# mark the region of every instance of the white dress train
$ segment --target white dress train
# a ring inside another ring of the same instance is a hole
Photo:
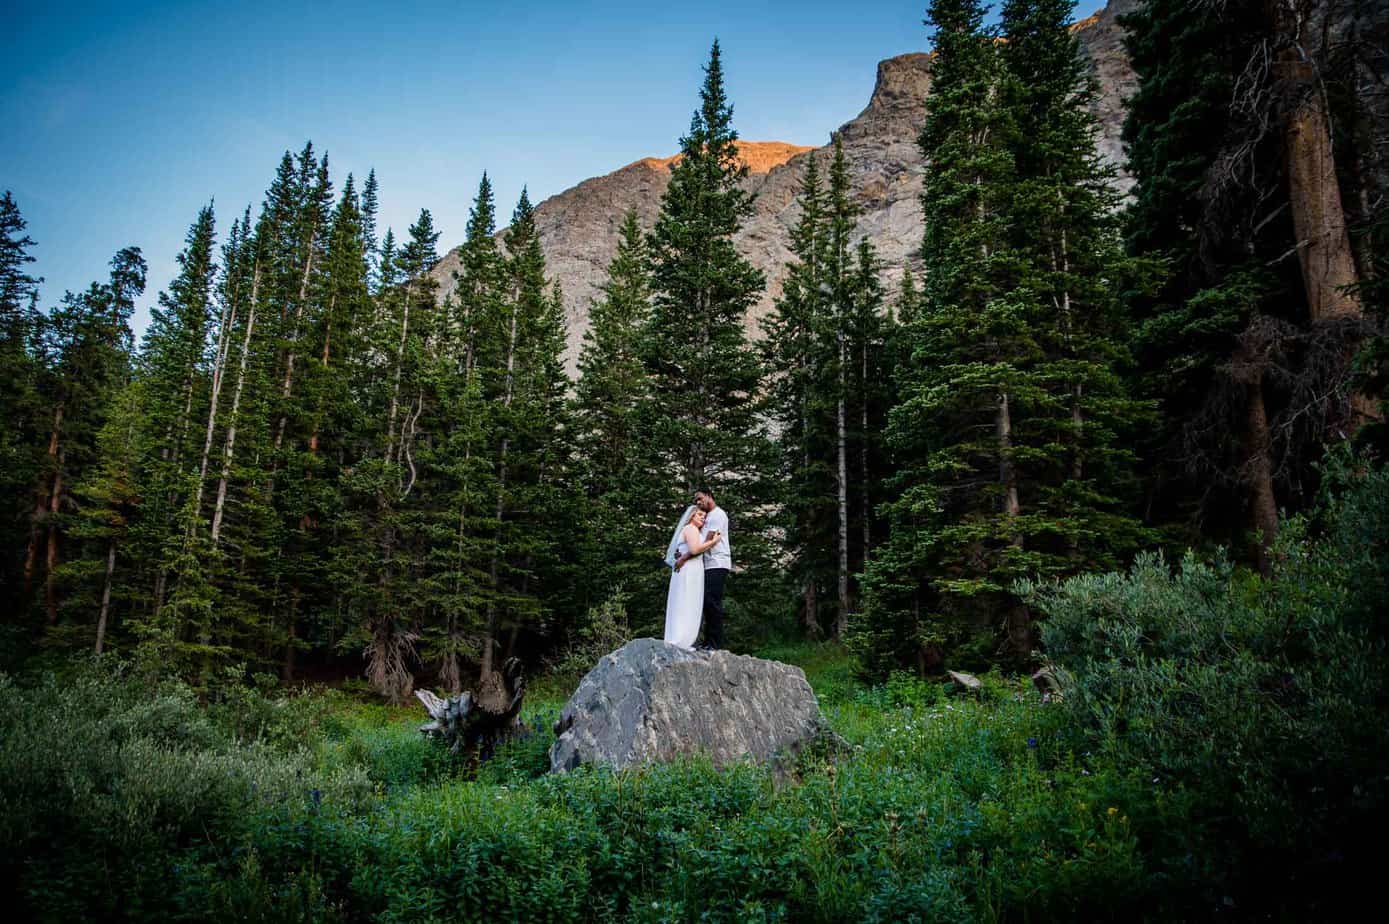
[[[687,649],[693,648],[701,626],[704,588],[704,569],[702,555],[690,559],[677,571],[672,570],[668,592],[664,637],[665,642]],[[688,544],[682,540],[677,547],[678,556],[688,553]]]

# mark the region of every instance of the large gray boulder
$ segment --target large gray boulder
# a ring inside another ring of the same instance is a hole
[[[793,753],[820,735],[832,735],[825,726],[814,694],[801,668],[724,651],[692,652],[655,639],[637,639],[603,657],[585,677],[564,708],[555,729],[558,738],[550,750],[551,771],[565,771],[586,763],[601,763],[616,769],[698,753],[707,754],[718,767],[746,758],[769,763],[780,754]]]

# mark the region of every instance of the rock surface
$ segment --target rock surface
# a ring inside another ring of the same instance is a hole
[[[854,197],[860,209],[859,236],[867,236],[877,249],[888,294],[894,294],[906,267],[920,274],[918,252],[922,237],[921,189],[924,163],[916,141],[924,121],[924,105],[930,84],[930,54],[912,53],[881,61],[872,98],[859,115],[841,127]],[[563,288],[568,336],[565,364],[573,375],[593,299],[597,298],[618,243],[620,225],[626,209],[635,208],[644,229],[652,228],[669,178],[670,158],[646,157],[602,177],[589,179],[538,204],[535,217],[549,273]],[[767,287],[748,315],[749,334],[760,336],[760,319],[769,313],[784,284],[791,229],[800,212],[794,202],[810,150],[779,142],[741,142],[744,159],[751,169],[744,186],[757,195],[756,209],[735,242],[740,251],[767,275]],[[1139,0],[1111,0],[1105,8],[1074,26],[1082,52],[1101,91],[1094,110],[1100,124],[1099,150],[1116,165],[1121,163],[1120,131],[1124,97],[1132,93],[1135,78],[1120,43],[1123,32],[1115,18],[1136,6]],[[460,266],[456,248],[444,256],[433,272],[440,283],[440,297],[453,286],[453,275]],[[828,147],[815,152],[827,167]],[[1121,174],[1119,183],[1125,188],[1132,183]]]
[[[602,658],[583,680],[563,710],[555,729],[558,737],[550,751],[551,771],[567,771],[585,763],[603,764],[616,769],[698,753],[707,754],[718,767],[747,758],[766,763],[785,750],[794,751],[827,732],[816,699],[801,668],[724,651],[692,652],[655,639],[636,639]]]

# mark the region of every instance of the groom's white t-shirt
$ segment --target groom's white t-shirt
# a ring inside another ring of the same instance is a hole
[[[708,512],[703,537],[707,538],[710,533],[717,530],[721,535],[719,542],[712,548],[703,554],[703,563],[705,570],[722,568],[731,570],[732,563],[729,539],[729,524],[727,516],[722,508],[716,506],[712,511]]]

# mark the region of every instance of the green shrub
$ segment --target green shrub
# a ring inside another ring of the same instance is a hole
[[[1326,481],[1336,489],[1313,517],[1291,521],[1275,551],[1276,571],[1268,582],[1238,570],[1222,558],[1207,564],[1189,554],[1174,571],[1157,554],[1141,556],[1127,574],[1085,575],[1057,585],[1026,585],[1019,588],[1044,615],[1042,640],[1061,673],[1066,709],[1103,765],[1147,776],[1186,795],[1189,817],[1154,854],[1195,860],[1170,864],[1165,874],[1199,890],[1210,908],[1237,894],[1241,903],[1307,910],[1338,903],[1368,857],[1362,850],[1389,805],[1389,725],[1385,710],[1389,679],[1384,616],[1389,584],[1389,473],[1332,462]],[[1270,876],[1284,887],[1269,891]]]
[[[308,752],[282,752],[262,743],[238,743],[210,717],[185,686],[137,684],[102,664],[59,677],[47,675],[28,688],[0,674],[0,873],[9,894],[17,897],[21,917],[98,916],[156,917],[173,913],[169,879],[180,855],[214,831],[229,835],[244,829],[254,815],[268,806],[322,804],[346,811],[359,811],[372,790],[363,775],[350,771],[316,775]]]

